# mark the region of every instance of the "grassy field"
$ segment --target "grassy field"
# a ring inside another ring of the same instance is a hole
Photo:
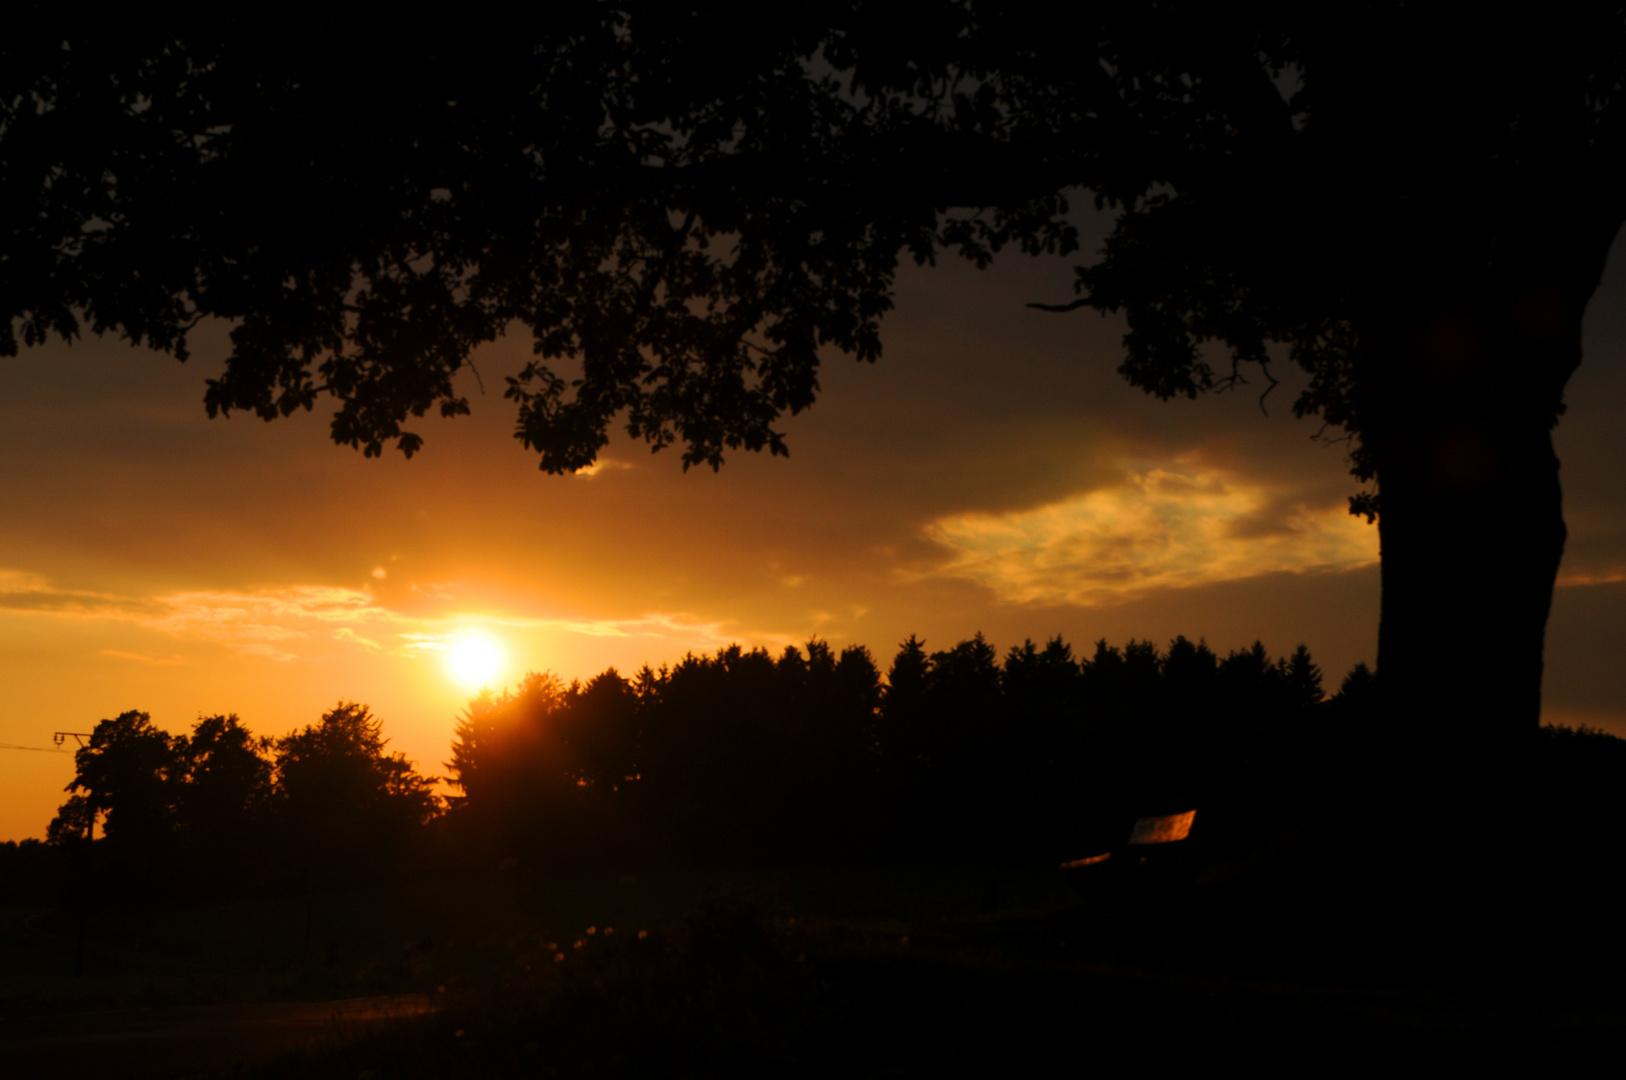
[[[0,908],[0,1034],[89,1015],[254,1005],[421,994],[434,1012],[253,1066],[261,1077],[536,1077],[540,1075],[918,1075],[925,1073],[1150,1072],[1227,1067],[1321,1075],[1489,1062],[1577,1068],[1613,1057],[1626,1031],[1626,982],[1616,961],[1586,955],[1594,939],[1579,921],[1543,914],[1531,924],[1571,928],[1553,940],[1571,963],[1533,963],[1491,932],[1458,933],[1444,963],[1424,964],[1435,930],[1427,924],[1397,952],[1332,921],[1361,920],[1359,904],[1276,894],[1256,876],[1245,890],[1127,876],[1066,883],[1049,867],[804,867],[781,870],[613,870],[552,873],[521,865],[252,899],[93,912],[86,923],[83,974],[74,976],[76,926],[63,912]],[[1357,942],[1337,956],[1325,951],[1332,939]]]
[[[993,1070],[1020,1075],[1056,1071],[1148,1072],[1225,1065],[1262,1073],[1432,1067],[1477,1062],[1580,1067],[1612,1056],[1626,1032],[1626,982],[1610,964],[1542,970],[1501,958],[1489,939],[1474,962],[1431,972],[1420,966],[1337,968],[1291,911],[1270,912],[1268,894],[1226,898],[1222,889],[1068,889],[1049,868],[803,868],[791,870],[540,873],[522,867],[236,902],[98,912],[87,925],[83,976],[73,977],[74,924],[50,911],[0,910],[0,1028],[105,1010],[329,1000],[384,995],[428,994],[433,1013],[256,1066],[260,1077],[481,1077],[559,1075],[911,1075]]]
[[[1077,899],[1048,871],[1003,868],[979,872],[936,868],[831,868],[784,870],[539,873],[516,868],[506,871],[405,877],[397,881],[249,900],[96,911],[87,918],[81,975],[75,976],[76,927],[70,916],[47,909],[0,909],[0,1016],[195,1002],[308,1000],[428,990],[488,980],[506,968],[521,947],[582,937],[589,927],[635,934],[638,930],[666,932],[709,899],[727,897],[779,919],[800,917],[805,925],[845,923],[888,930],[960,916],[1061,910]]]
[[[1069,896],[1047,875],[997,877],[990,911],[987,874],[807,873],[737,877],[646,940],[624,923],[615,934],[507,941],[483,975],[449,991],[437,1013],[398,1029],[264,1066],[261,1077],[489,1077],[592,1074],[621,1076],[1044,1075],[1057,1072],[1158,1073],[1176,1070],[1245,1069],[1254,1074],[1335,1075],[1474,1064],[1577,1069],[1613,1059],[1626,1032],[1626,989],[1616,967],[1547,973],[1489,958],[1477,967],[1328,973],[1311,954],[1297,972],[1248,956],[1253,947],[1314,953],[1315,941],[1294,941],[1294,922],[1283,921],[1284,938],[1267,944],[1255,937],[1270,920],[1229,923],[1231,912],[1200,894]]]

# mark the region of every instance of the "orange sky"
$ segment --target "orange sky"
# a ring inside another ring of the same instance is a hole
[[[830,356],[815,409],[789,423],[791,459],[737,455],[720,472],[682,471],[676,456],[617,439],[592,475],[547,477],[511,436],[512,414],[499,389],[528,353],[525,340],[503,342],[476,358],[487,395],[467,376],[474,417],[420,422],[427,445],[415,459],[368,460],[328,442],[322,411],[267,425],[248,417],[207,421],[201,387],[224,353],[218,331],[187,365],[106,340],[37,349],[0,364],[0,743],[49,747],[53,730],[89,731],[98,719],[137,707],[176,733],[204,714],[235,711],[258,733],[279,735],[345,698],[371,704],[397,748],[437,773],[468,690],[446,674],[444,647],[472,630],[500,643],[509,657],[497,684],[537,668],[585,678],[611,664],[627,670],[735,641],[778,647],[814,636],[871,646],[882,666],[910,632],[941,649],[981,629],[1000,647],[1062,633],[1081,651],[1097,638],[1202,636],[1222,652],[1260,639],[1276,654],[1306,642],[1335,685],[1355,660],[1373,660],[1377,614],[1376,531],[1343,511],[1351,486],[1340,446],[1311,442],[1314,425],[1290,418],[1295,381],[1277,389],[1264,416],[1252,391],[1189,402],[1157,403],[1115,376],[1121,327],[1088,314],[1053,316],[1024,309],[1025,300],[1065,298],[1070,274],[1060,264],[1016,261],[982,274],[958,264],[904,274],[878,366]],[[1619,252],[1589,314],[1587,353],[1558,436],[1572,537],[1549,639],[1549,714],[1626,730],[1626,678],[1613,659],[1626,619],[1626,435],[1614,419],[1626,404],[1626,274]],[[68,755],[0,749],[0,840],[42,835],[73,769]]]

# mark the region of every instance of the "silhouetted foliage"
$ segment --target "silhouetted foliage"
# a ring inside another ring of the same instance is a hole
[[[153,725],[147,713],[132,710],[96,724],[88,743],[75,752],[76,776],[66,789],[72,794],[48,829],[48,838],[57,843],[89,844],[99,820],[103,831],[94,876],[82,863],[75,881],[80,892],[99,892],[107,889],[106,878],[116,880],[124,891],[144,894],[171,876],[174,868],[175,793],[183,774],[176,740]]]
[[[1111,236],[1076,272],[1077,307],[1125,315],[1123,376],[1162,399],[1232,387],[1284,357],[1310,375],[1293,407],[1351,435],[1353,472],[1378,486],[1351,501],[1385,529],[1380,659],[1391,708],[1448,743],[1457,717],[1472,716],[1494,755],[1517,752],[1539,723],[1542,637],[1565,537],[1551,433],[1581,354],[1581,321],[1626,208],[1626,22],[1615,0],[1548,5],[1537,18],[1466,20],[1449,4],[1217,5],[1186,0],[1074,7],[974,0],[908,7],[860,2],[749,9],[630,0],[390,27],[333,16],[324,34],[272,15],[173,33],[115,25],[36,5],[0,46],[0,203],[25,208],[0,222],[0,353],[89,327],[185,355],[188,332],[204,317],[232,320],[232,353],[205,395],[210,413],[246,410],[268,419],[335,397],[334,440],[366,450],[419,448],[411,417],[468,412],[452,381],[473,348],[523,324],[538,357],[508,383],[520,438],[551,472],[591,463],[612,426],[715,467],[731,449],[785,451],[779,420],[812,404],[826,346],[872,361],[900,262],[954,251],[982,267],[1007,248],[1071,256],[1080,247],[1076,202],[1117,213]],[[1461,680],[1449,689],[1432,677],[1444,649]]]
[[[1205,646],[1179,637],[1165,654],[1150,642],[1133,641],[1121,650],[1101,642],[1082,664],[1062,639],[1011,648],[1002,665],[988,640],[979,636],[932,654],[913,636],[899,647],[884,683],[868,650],[851,646],[838,654],[818,639],[778,655],[733,646],[625,681],[611,669],[584,686],[532,674],[513,693],[473,698],[457,730],[449,772],[459,788],[452,825],[490,857],[617,861],[643,856],[714,863],[923,859],[969,862],[1048,859],[1124,830],[1134,815],[1202,807],[1216,837],[1252,835],[1275,813],[1342,775],[1325,753],[1336,717],[1321,700],[1320,676],[1306,648],[1274,661],[1259,644],[1221,659]]]
[[[175,747],[180,763],[180,782],[174,794],[174,812],[188,865],[208,865],[214,878],[236,881],[251,873],[255,861],[265,856],[268,838],[267,814],[274,794],[270,739],[256,739],[234,714],[200,718],[190,735],[176,738]]]
[[[31,838],[0,843],[0,906],[44,906],[58,901],[69,870],[69,857],[63,846]]]
[[[453,803],[467,833],[504,848],[579,856],[583,852],[582,827],[593,817],[587,803],[602,803],[604,791],[593,784],[589,764],[575,753],[578,740],[576,718],[567,715],[568,706],[581,696],[579,687],[566,688],[555,676],[530,674],[514,692],[497,696],[486,692],[472,700],[456,728],[451,759],[447,764],[450,781],[465,793]],[[606,686],[620,678],[609,671],[594,681]]]
[[[431,818],[439,809],[432,778],[421,776],[401,753],[386,754],[381,722],[363,705],[342,701],[315,723],[275,741],[275,799],[271,809],[284,839],[297,845],[308,856],[331,866],[381,863],[396,855],[413,830]]]
[[[1199,809],[1202,844],[1210,863],[1246,857],[1309,820],[1358,777],[1374,719],[1375,679],[1358,663],[1329,701],[1307,648],[1273,659],[1260,642],[1221,657],[1201,641],[1098,643],[1082,661],[1060,637],[999,652],[981,634],[934,653],[913,636],[899,646],[884,678],[863,646],[835,650],[818,638],[776,654],[734,646],[625,679],[612,668],[582,684],[533,673],[512,691],[476,695],[457,724],[447,771],[460,794],[449,799],[450,858],[486,868],[513,857],[532,865],[722,864],[893,861],[1052,863],[1120,844],[1135,816]],[[166,890],[204,891],[252,886],[321,888],[343,877],[380,871],[425,851],[425,826],[440,806],[430,780],[388,749],[381,722],[363,705],[341,702],[316,722],[273,741],[254,737],[235,716],[200,717],[189,736],[168,736],[137,711],[102,722],[77,758],[79,771],[46,846],[0,850],[0,863],[62,886],[74,902],[134,900]],[[1533,839],[1545,860],[1588,858],[1612,814],[1607,800],[1626,762],[1626,743],[1595,732],[1549,728],[1513,801],[1522,811],[1482,815],[1480,845],[1546,836],[1544,821],[1569,821],[1562,836]],[[93,811],[101,835],[88,839]]]
[[[1366,713],[1376,706],[1377,684],[1376,676],[1364,662],[1358,662],[1345,677],[1334,700],[1341,708],[1356,713]]]
[[[277,740],[255,737],[235,714],[199,718],[190,735],[171,736],[154,726],[147,713],[131,711],[97,724],[87,745],[76,752],[76,776],[47,836],[53,849],[74,854],[72,889],[105,902],[139,899],[164,892],[200,893],[308,879],[315,868],[377,869],[400,857],[440,806],[430,778],[421,776],[401,754],[387,754],[380,722],[363,706],[342,702],[316,723]]]

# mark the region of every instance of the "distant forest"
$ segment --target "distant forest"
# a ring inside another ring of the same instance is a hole
[[[1311,798],[1351,756],[1374,687],[1371,671],[1357,664],[1329,701],[1307,648],[1273,659],[1261,644],[1221,657],[1201,642],[1105,644],[1080,660],[1062,639],[1013,647],[1003,657],[980,635],[935,653],[911,636],[883,673],[866,647],[834,648],[817,639],[777,654],[734,646],[625,678],[612,667],[584,683],[531,673],[513,691],[477,695],[457,722],[445,779],[458,794],[440,797],[433,778],[388,749],[381,722],[363,705],[342,702],[311,725],[275,740],[255,736],[234,714],[201,718],[188,735],[170,736],[134,710],[98,724],[45,841],[0,846],[0,879],[43,880],[28,864],[86,867],[132,894],[301,884],[412,863],[601,864],[652,860],[698,864],[827,861],[1056,860],[1111,844],[1135,815],[1200,808],[1205,836],[1252,835],[1285,805]]]

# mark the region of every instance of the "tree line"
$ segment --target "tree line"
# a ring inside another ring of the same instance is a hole
[[[1134,815],[1201,808],[1211,835],[1252,834],[1280,804],[1323,784],[1372,695],[1372,674],[1357,664],[1330,701],[1308,649],[1273,658],[1260,643],[1222,657],[1200,641],[1099,643],[1081,658],[1061,638],[1013,647],[1003,656],[980,634],[935,653],[914,636],[901,645],[884,672],[865,646],[837,649],[818,639],[777,652],[733,646],[625,677],[612,667],[582,683],[533,672],[512,690],[475,696],[457,722],[444,778],[424,775],[400,753],[389,753],[381,722],[365,705],[341,702],[317,722],[277,739],[257,737],[234,714],[200,718],[188,735],[169,735],[136,710],[101,722],[76,757],[77,771],[44,846],[94,855],[99,872],[145,889],[287,885],[388,866],[433,851],[454,861],[515,859],[537,866],[657,859],[695,864],[845,861],[1053,859],[1117,841]],[[437,795],[436,780],[448,780],[455,794]]]
[[[626,678],[612,668],[582,684],[534,673],[511,692],[479,695],[458,722],[448,769],[459,794],[449,798],[448,826],[509,855],[588,861],[636,853],[701,862],[768,862],[807,859],[1047,859],[1095,843],[1111,843],[1134,815],[1211,806],[1228,826],[1241,827],[1252,806],[1295,778],[1286,763],[1330,746],[1372,692],[1371,672],[1358,664],[1333,702],[1325,701],[1321,673],[1305,647],[1275,659],[1259,644],[1221,657],[1203,643],[1177,637],[1166,649],[1134,639],[1120,649],[1102,641],[1083,659],[1061,638],[1013,647],[1002,658],[981,634],[934,653],[915,637],[903,643],[884,674],[862,645],[837,651],[819,639],[777,654],[734,646]]]
[[[421,774],[402,754],[387,752],[381,721],[364,705],[342,701],[315,722],[277,739],[254,736],[235,714],[201,717],[188,735],[170,735],[154,725],[146,712],[129,711],[97,724],[86,744],[75,753],[76,773],[67,798],[48,827],[46,843],[82,857],[76,870],[139,893],[300,883],[342,867],[362,870],[388,865],[406,853],[420,831],[444,809],[433,778]]]

